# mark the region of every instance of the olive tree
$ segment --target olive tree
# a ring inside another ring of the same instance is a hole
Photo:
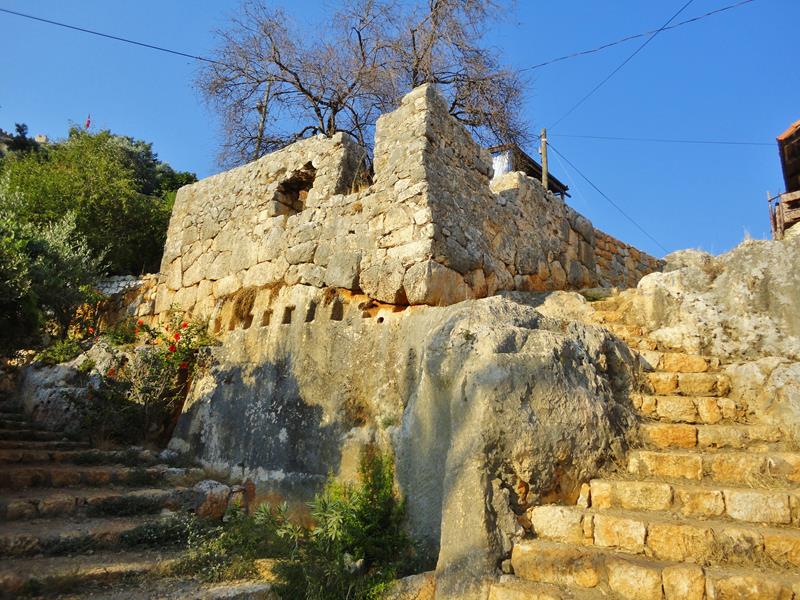
[[[520,114],[526,86],[518,71],[503,66],[498,56],[483,40],[487,24],[504,5],[496,0],[430,0],[413,3],[388,0],[344,0],[336,14],[326,15],[327,26],[318,28],[313,35],[292,24],[285,13],[262,0],[246,0],[224,29],[218,30],[219,45],[213,60],[202,67],[197,84],[208,103],[218,111],[223,125],[222,163],[237,164],[252,160],[302,138],[318,134],[330,136],[343,131],[353,136],[370,155],[375,121],[382,112],[394,109],[404,94],[422,83],[436,83],[450,102],[450,113],[472,130],[481,143],[526,142],[526,123]]]

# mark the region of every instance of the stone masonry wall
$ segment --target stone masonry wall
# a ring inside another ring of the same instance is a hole
[[[540,291],[631,284],[661,265],[658,261],[594,229],[590,222],[525,174],[511,173],[492,181],[491,158],[448,113],[445,101],[432,86],[421,86],[406,96],[398,109],[381,117],[376,125],[374,183],[365,189],[356,189],[363,155],[357,145],[345,135],[307,139],[248,164],[180,189],[169,227],[153,314],[159,315],[174,307],[216,320],[218,329],[233,327],[231,303],[237,303],[240,322],[264,317],[256,314],[242,315],[242,308],[253,310],[245,292],[298,285],[360,292],[377,302],[396,305],[445,305],[506,290]]]

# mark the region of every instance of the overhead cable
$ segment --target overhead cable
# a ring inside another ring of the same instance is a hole
[[[548,143],[548,147],[554,151],[559,156],[597,192],[619,212],[662,250],[666,253],[668,253],[667,249],[652,235],[648,231],[629,215],[615,202],[596,185],[579,169],[551,143]]]
[[[684,11],[695,0],[688,0],[662,27],[657,30],[642,44],[616,68],[576,103],[560,118],[551,126],[547,129],[553,129],[560,123],[570,115],[587,100],[593,95],[637,55],[662,31]]]

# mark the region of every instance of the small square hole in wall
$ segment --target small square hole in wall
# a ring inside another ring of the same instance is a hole
[[[262,328],[270,325],[271,318],[272,314],[272,310],[265,310],[262,315],[261,324]]]
[[[232,331],[235,329],[236,325],[236,319],[232,317],[229,322],[228,327],[228,331]]]
[[[317,307],[317,303],[312,301],[309,305],[306,314],[305,318],[305,322],[313,322],[315,317]]]
[[[336,321],[342,321],[344,313],[344,306],[341,300],[337,298],[332,305],[330,319]]]
[[[295,306],[288,306],[284,308],[284,311],[282,320],[282,324],[290,324],[292,320],[292,315],[295,309]]]
[[[252,324],[254,318],[252,314],[248,314],[242,323],[243,328],[245,329],[249,329]]]
[[[382,324],[384,322],[384,318],[383,316],[379,316],[377,319],[377,323],[380,324]]]
[[[218,334],[221,332],[222,328],[222,321],[221,317],[217,316],[214,322],[214,334]]]

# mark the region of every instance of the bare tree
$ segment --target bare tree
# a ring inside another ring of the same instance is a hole
[[[370,156],[374,125],[380,113],[393,109],[403,95],[421,83],[437,83],[449,100],[451,114],[471,128],[482,143],[524,142],[526,129],[521,113],[525,84],[517,72],[502,67],[495,52],[481,44],[485,25],[500,6],[498,0],[433,0],[410,6],[390,0],[345,0],[340,11],[330,17],[323,33],[313,39],[305,39],[290,27],[287,15],[260,0],[245,0],[238,15],[218,35],[221,43],[214,60],[203,68],[197,83],[207,101],[219,111],[223,124],[224,141],[221,156],[225,164],[241,164],[298,140],[319,133],[330,136],[343,131],[353,136]]]

